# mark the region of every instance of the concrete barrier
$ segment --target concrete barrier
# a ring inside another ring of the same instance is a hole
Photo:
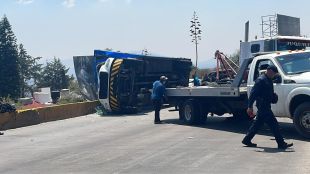
[[[92,101],[90,102],[84,102],[68,104],[54,106],[39,108],[19,111],[12,113],[6,113],[0,114],[0,130],[3,130],[15,128],[27,126],[38,124],[45,122],[54,121],[58,120],[71,118],[85,115],[90,114],[95,112],[95,107],[101,104],[97,101]]]
[[[8,123],[15,123],[16,114],[15,112],[11,113],[5,112],[7,113],[1,113],[0,116],[0,130],[8,129],[7,128]]]

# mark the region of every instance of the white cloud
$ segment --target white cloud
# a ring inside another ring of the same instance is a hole
[[[65,7],[70,8],[74,7],[75,5],[75,0],[64,0],[64,2],[62,3]]]
[[[18,0],[17,3],[20,4],[30,4],[34,2],[34,0]]]

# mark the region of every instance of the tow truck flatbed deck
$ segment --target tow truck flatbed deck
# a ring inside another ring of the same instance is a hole
[[[247,92],[247,91],[246,87],[221,87],[203,86],[200,86],[196,87],[189,87],[171,88],[167,88],[166,91],[168,97],[194,97],[192,96],[199,97],[237,97],[241,95],[239,94],[243,94]]]

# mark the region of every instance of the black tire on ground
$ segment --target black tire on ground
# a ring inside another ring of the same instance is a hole
[[[200,108],[197,105],[195,106],[194,100],[186,100],[182,106],[182,116],[184,116],[183,119],[186,124],[190,124],[190,125],[199,123],[200,122],[201,122],[200,116],[201,116],[200,112]],[[180,110],[181,112],[181,109]]]
[[[184,112],[183,103],[181,103],[178,105],[179,109],[179,120],[184,120]]]
[[[307,102],[300,104],[296,109],[294,113],[293,121],[296,129],[302,136],[309,139],[310,137],[310,102]]]

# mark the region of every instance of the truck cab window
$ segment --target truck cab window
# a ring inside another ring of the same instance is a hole
[[[251,53],[256,53],[260,51],[260,44],[255,44],[251,45]]]
[[[264,41],[264,52],[266,52],[275,51],[276,47],[275,49],[275,40],[268,40]]]
[[[266,72],[268,66],[270,65],[274,65],[274,63],[270,60],[261,60],[256,63],[256,64],[254,76],[254,81],[261,75]]]
[[[278,51],[291,50],[300,50],[305,49],[310,46],[310,43],[307,41],[296,41],[278,40],[277,45],[277,49]]]
[[[308,52],[304,53],[303,53],[291,55],[286,55],[277,57],[277,61],[281,67],[284,73],[290,75],[296,75],[301,74],[306,72],[310,72],[310,53],[306,53]]]

